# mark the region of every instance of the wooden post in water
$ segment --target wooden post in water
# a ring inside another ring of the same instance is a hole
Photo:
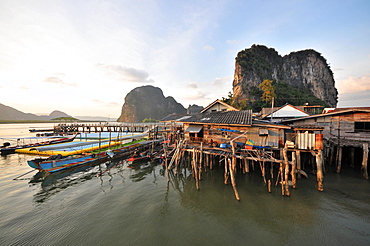
[[[355,158],[355,147],[351,147],[350,150],[350,167],[353,168],[354,168]]]
[[[168,167],[167,154],[167,145],[165,142],[163,146],[164,150],[164,154],[165,168],[167,176],[168,181],[170,181],[170,179],[168,171]]]
[[[244,172],[249,173],[249,159],[248,161],[245,157],[244,160],[245,168],[244,166],[245,170],[246,171]]]
[[[337,150],[338,154],[337,152],[338,159],[337,157],[337,168],[336,172],[339,173],[340,173],[341,169],[342,159],[342,147],[338,145]]]
[[[235,175],[235,168],[236,170],[235,166],[234,168],[235,162],[230,160],[230,158],[227,158],[227,161],[229,166],[229,170],[231,178],[231,182],[234,193],[237,200],[241,200],[240,199],[238,192],[236,188]]]
[[[229,170],[228,166],[227,157],[225,157],[224,172],[224,184],[228,184]]]
[[[323,191],[324,190],[323,185],[323,163],[322,154],[322,150],[318,150],[318,153],[316,155],[317,175],[318,189],[319,191]]]
[[[369,144],[367,143],[363,143],[363,157],[361,169],[363,173],[363,177],[366,179],[369,179],[367,166],[368,160],[369,148]]]
[[[199,155],[200,155],[198,167],[199,167],[199,180],[203,179],[202,178],[202,173],[203,169],[202,171],[203,159],[203,142],[201,142],[200,151]]]
[[[193,148],[193,158],[192,165],[194,172],[194,176],[196,180],[196,189],[199,190],[199,178],[197,164],[197,160],[196,155],[195,148]]]
[[[292,168],[291,172],[292,182],[292,188],[294,188],[295,190],[296,186],[296,153],[294,152],[292,152]]]
[[[283,150],[284,164],[284,171],[285,171],[283,175],[284,175],[284,180],[283,184],[284,188],[284,194],[282,195],[289,196],[290,196],[289,185],[289,181],[288,183],[289,177],[289,163],[287,151],[287,147],[286,144]]]
[[[297,150],[295,155],[296,159],[297,176],[298,179],[302,178],[301,177],[301,172],[300,172],[302,168],[301,167],[301,155],[300,150]]]

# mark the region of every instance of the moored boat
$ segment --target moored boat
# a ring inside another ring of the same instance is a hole
[[[110,151],[105,151],[107,152],[103,152],[96,154],[92,154],[73,156],[67,156],[67,157],[60,155],[54,155],[47,158],[38,158],[31,160],[27,161],[29,166],[38,170],[42,172],[46,172],[50,173],[59,171],[86,164],[101,161],[101,162],[106,161],[110,158]]]
[[[5,142],[0,148],[1,155],[12,154],[10,153],[15,153],[16,150],[19,149],[27,148],[36,147],[54,144],[69,142],[73,141],[77,135],[77,134],[72,136],[60,138],[56,138],[46,141],[36,143],[22,144],[18,144],[14,146],[11,146],[9,142]]]

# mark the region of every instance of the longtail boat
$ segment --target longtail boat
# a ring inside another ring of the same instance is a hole
[[[159,143],[160,140],[153,141],[145,141],[134,143],[129,144],[125,146],[115,149],[110,149],[97,153],[88,152],[83,154],[64,156],[60,154],[56,155],[49,156],[48,158],[38,158],[31,160],[27,161],[29,166],[38,170],[41,172],[52,173],[63,170],[79,166],[86,164],[92,164],[98,162],[107,162],[105,161],[121,158],[129,155],[133,153],[135,148],[142,146],[151,146],[155,143]],[[149,160],[153,155],[149,156]],[[141,158],[142,160],[145,158]]]
[[[29,166],[43,172],[51,173],[63,170],[82,165],[100,161],[103,162],[108,160],[111,156],[110,151],[105,151],[97,154],[91,153],[92,154],[74,156],[70,156],[54,155],[47,158],[37,158],[32,160],[28,160],[27,162]]]
[[[18,149],[28,148],[32,147],[36,147],[54,144],[69,142],[73,141],[77,135],[76,133],[76,135],[67,137],[53,139],[46,141],[42,142],[25,144],[21,145],[10,146],[10,142],[6,142],[0,147],[1,155],[4,155],[14,153]]]

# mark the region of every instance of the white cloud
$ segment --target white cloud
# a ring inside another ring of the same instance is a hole
[[[238,44],[241,42],[238,40],[227,40],[226,43],[229,44],[233,45],[234,44]]]
[[[122,104],[124,103],[120,104],[116,102],[106,102],[102,100],[96,99],[92,99],[92,102],[96,104],[98,104],[103,107],[118,107],[124,105]]]
[[[61,78],[55,77],[48,77],[44,79],[43,82],[48,83],[61,84],[59,85],[68,86],[77,87],[77,84],[75,83],[67,83],[60,79]]]
[[[231,84],[232,80],[232,76],[225,76],[227,77],[217,78],[212,81],[212,85],[215,86],[225,86],[225,85],[229,86]]]
[[[153,79],[149,78],[149,73],[143,70],[137,69],[131,67],[127,67],[119,65],[111,65],[97,64],[96,66],[104,71],[107,75],[111,76],[120,80],[139,83],[153,83],[154,81]]]
[[[198,83],[196,82],[189,82],[186,87],[188,88],[197,89],[198,87]]]
[[[185,94],[185,95],[181,97],[181,96],[178,98],[185,100],[194,100],[205,99],[206,97],[206,93],[204,93],[199,90],[195,92],[190,94]]]
[[[203,47],[203,49],[208,50],[214,50],[214,47],[210,46],[211,45],[207,45]]]
[[[351,93],[365,91],[370,90],[370,74],[365,74],[364,76],[360,77],[350,76],[346,79],[339,82],[338,83],[338,89],[339,93]]]

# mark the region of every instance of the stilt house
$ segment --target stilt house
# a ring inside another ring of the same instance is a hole
[[[349,153],[352,165],[354,164],[355,154],[356,148],[362,148],[363,155],[362,156],[362,168],[365,178],[368,178],[367,165],[370,140],[370,108],[348,108],[346,109],[336,110],[332,112],[324,114],[314,115],[297,119],[284,120],[283,124],[290,124],[293,128],[306,127],[312,127],[323,126],[323,136],[329,146],[328,149],[330,158],[330,162],[334,162],[334,158],[337,165],[337,172],[340,172],[342,159],[343,148],[346,148]]]

